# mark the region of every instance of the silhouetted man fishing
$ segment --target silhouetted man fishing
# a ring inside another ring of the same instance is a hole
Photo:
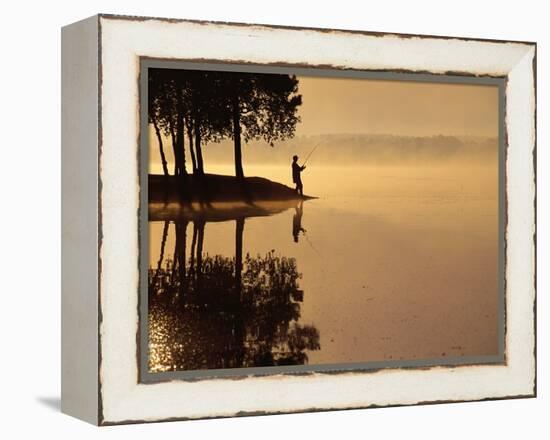
[[[297,193],[303,196],[303,184],[301,178],[301,172],[306,168],[305,164],[302,166],[299,165],[297,161],[298,161],[298,156],[294,154],[293,158],[292,167],[292,175],[293,181],[295,184]]]
[[[318,147],[321,143],[317,143],[310,152],[307,156],[302,167],[298,163],[298,156],[296,155],[293,156],[292,169],[292,173],[293,181],[296,185],[296,192],[302,196],[303,196],[303,184],[301,180],[301,172],[305,170],[306,164],[313,153]]]

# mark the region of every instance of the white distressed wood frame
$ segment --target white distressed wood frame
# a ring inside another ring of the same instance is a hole
[[[63,49],[63,374],[62,411],[96,424],[109,424],[382,406],[534,396],[536,392],[535,309],[535,163],[536,127],[535,75],[536,45],[529,43],[321,30],[99,15],[62,29]],[[139,272],[138,213],[139,207],[138,150],[140,133],[138,83],[140,57],[180,60],[332,67],[345,69],[418,72],[506,77],[506,262],[506,364],[415,369],[387,369],[373,372],[330,374],[317,373],[301,376],[280,375],[240,379],[216,379],[138,384],[138,292]]]

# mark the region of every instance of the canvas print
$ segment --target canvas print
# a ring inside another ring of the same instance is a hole
[[[303,72],[269,73],[218,69],[159,67],[148,67],[140,91],[146,95],[147,108],[142,109],[145,186],[147,224],[140,228],[145,245],[146,284],[142,285],[142,367],[148,375],[202,372],[238,372],[303,371],[502,362],[504,350],[502,271],[502,175],[500,90],[497,85],[472,81],[355,77]]]

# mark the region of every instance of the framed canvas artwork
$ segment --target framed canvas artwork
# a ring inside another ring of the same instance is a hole
[[[62,201],[63,211],[62,410],[97,425],[527,397],[536,396],[535,301],[535,251],[536,45],[532,43],[101,15],[62,28]]]

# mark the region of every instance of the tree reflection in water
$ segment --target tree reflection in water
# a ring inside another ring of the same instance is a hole
[[[206,222],[199,220],[192,221],[193,230],[189,258],[186,257],[188,221],[173,221],[175,232],[175,246],[173,258],[166,257],[166,239],[170,225],[167,220],[164,225],[160,256],[157,266],[149,269],[148,279],[149,329],[149,370],[152,372],[306,364],[308,360],[307,351],[320,349],[319,331],[313,326],[300,324],[300,304],[303,300],[303,292],[299,286],[300,273],[298,272],[295,259],[276,255],[273,251],[261,256],[243,255],[244,218],[236,218],[235,256],[210,255],[202,251]]]

